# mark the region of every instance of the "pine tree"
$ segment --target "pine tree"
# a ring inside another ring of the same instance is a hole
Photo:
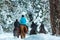
[[[60,14],[59,10],[60,12],[60,7],[59,3],[60,1],[58,0],[50,0],[50,14],[51,22],[52,34],[56,34],[56,35],[60,34],[60,29],[59,31],[60,26],[59,22],[60,23],[59,19],[60,20],[59,14]]]

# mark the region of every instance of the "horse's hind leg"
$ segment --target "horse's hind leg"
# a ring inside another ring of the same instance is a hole
[[[17,38],[19,38],[19,35],[17,35]]]
[[[17,38],[19,38],[20,32],[19,28],[17,28]]]
[[[20,31],[21,29],[21,38],[23,38],[23,27],[22,25]]]
[[[25,38],[25,30],[26,30],[24,26],[21,26],[21,38]]]
[[[16,33],[16,37],[19,38],[19,36],[17,32]]]
[[[24,34],[24,39],[25,37],[25,32]]]
[[[22,40],[24,38],[22,33],[21,36]]]
[[[24,37],[25,39],[25,34],[24,33],[22,34],[21,35],[22,40]]]

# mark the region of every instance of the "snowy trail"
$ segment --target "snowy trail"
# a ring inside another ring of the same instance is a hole
[[[0,40],[25,40],[20,38],[21,37],[18,38],[13,36],[13,33],[2,33],[4,34],[0,34]],[[30,36],[26,36],[26,38],[28,37]]]
[[[29,40],[27,39],[32,40],[60,40],[60,37],[53,36],[49,34],[39,34],[35,35],[32,35],[24,40]]]
[[[4,34],[0,34],[0,40],[60,40],[60,37],[53,36],[49,34],[43,34],[31,35],[27,35],[25,39],[21,39],[20,37],[18,38],[14,37],[13,34],[14,33],[2,33]]]
[[[0,40],[20,40],[18,38],[14,38],[13,34],[9,33],[2,33],[4,34],[0,34]]]

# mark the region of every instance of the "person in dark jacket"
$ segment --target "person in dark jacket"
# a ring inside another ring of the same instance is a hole
[[[32,28],[30,32],[30,35],[38,33],[37,32],[37,24],[33,22],[32,21],[31,28]]]
[[[35,30],[36,30],[37,26],[37,24],[33,22],[32,21],[31,28]]]
[[[13,29],[14,36],[20,37],[19,36],[18,31],[19,33],[19,27],[20,25],[17,18],[16,21],[14,23],[14,31]]]
[[[15,28],[19,27],[20,24],[19,23],[17,18],[15,22],[14,21],[14,26]]]

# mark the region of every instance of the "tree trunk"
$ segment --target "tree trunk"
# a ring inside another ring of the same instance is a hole
[[[60,2],[59,4],[60,1],[58,0],[52,0],[48,1],[50,2],[50,14],[51,22],[52,34],[57,34],[58,33],[59,35],[60,31],[59,33],[60,29],[59,30],[60,26],[59,24],[58,26],[59,22],[58,24],[60,17],[59,18],[60,14]]]

